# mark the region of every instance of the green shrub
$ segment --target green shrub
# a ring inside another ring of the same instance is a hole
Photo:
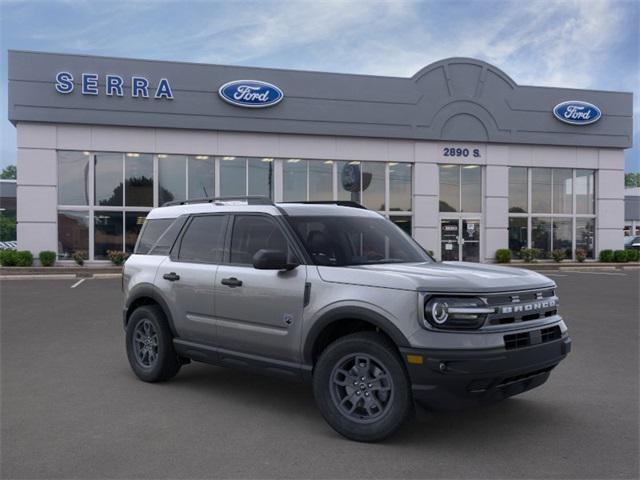
[[[108,250],[107,253],[108,258],[109,258],[114,265],[123,265],[129,255],[128,253],[121,251],[112,250]]]
[[[587,251],[581,248],[577,248],[579,249],[576,249],[575,254],[576,260],[581,263],[584,262],[587,257]]]
[[[631,249],[627,250],[627,260],[632,262],[636,262],[640,260],[640,250],[634,249]]]
[[[17,261],[16,254],[16,250],[10,249],[6,249],[4,250],[0,250],[0,265],[5,266],[15,266]]]
[[[16,266],[27,267],[32,266],[33,262],[33,255],[29,250],[25,250],[15,252],[16,262]]]
[[[613,261],[615,262],[622,263],[627,262],[628,258],[627,257],[627,251],[625,250],[615,250],[614,252],[614,256]]]
[[[566,254],[564,250],[560,249],[554,249],[551,253],[551,255],[554,261],[558,263],[562,262],[566,257]]]
[[[498,249],[495,254],[495,257],[496,263],[510,263],[512,258],[512,254],[510,250],[508,249]]]
[[[536,260],[539,256],[539,249],[531,248],[522,248],[521,251],[521,258],[526,262],[535,262]]]
[[[605,249],[600,252],[600,254],[599,258],[601,262],[612,262],[613,260],[613,251],[609,249]]]
[[[43,267],[49,267],[54,265],[56,260],[57,256],[56,252],[50,251],[41,251],[39,254],[39,258],[40,262]]]
[[[77,250],[79,251],[74,251],[72,255],[71,255],[73,259],[76,263],[77,264],[81,266],[84,265],[84,260],[88,259],[88,255],[86,251],[82,250]]]

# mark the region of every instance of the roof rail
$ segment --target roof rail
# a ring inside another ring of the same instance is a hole
[[[220,197],[208,197],[179,201],[165,202],[161,207],[169,206],[184,205],[204,203],[221,203],[231,201],[246,201],[248,205],[266,205],[275,206],[274,202],[268,198],[263,196],[222,196]]]
[[[367,209],[368,208],[358,202],[347,200],[321,200],[317,201],[302,201],[280,202],[283,203],[288,203],[309,204],[313,204],[322,205],[320,204],[334,205],[348,207],[363,209]]]

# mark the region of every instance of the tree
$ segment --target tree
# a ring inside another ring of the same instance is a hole
[[[0,178],[3,179],[16,179],[17,170],[15,165],[10,165],[6,167],[5,167],[0,174]]]
[[[631,172],[633,173],[626,173],[625,176],[625,187],[627,188],[640,187],[640,172],[634,172],[636,173]]]

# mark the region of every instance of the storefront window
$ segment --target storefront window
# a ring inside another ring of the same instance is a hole
[[[587,258],[594,258],[595,238],[595,218],[576,218],[576,249],[581,249],[587,252]]]
[[[551,169],[547,168],[531,168],[532,200],[531,211],[534,213],[551,213],[551,204],[552,176]]]
[[[242,196],[246,195],[246,158],[226,157],[222,157],[220,164],[220,196]]]
[[[267,197],[272,199],[273,185],[273,165],[274,159],[266,157],[264,158],[254,158],[248,159],[248,185],[247,194]]]
[[[57,221],[58,225],[58,255],[60,259],[70,259],[76,251],[88,259],[89,247],[89,213],[78,211],[63,211],[58,211]]]
[[[458,212],[460,209],[460,170],[458,165],[439,165],[439,174],[440,196],[439,208],[440,212]]]
[[[118,212],[96,211],[94,214],[94,234],[95,238],[94,245],[94,259],[104,260],[108,259],[107,251],[111,250],[122,251],[123,247],[123,212]]]
[[[527,168],[519,167],[509,167],[509,213],[526,213],[528,210],[528,189]]]
[[[189,156],[187,161],[188,179],[188,190],[187,194],[189,199],[205,198],[215,196],[215,158],[204,155],[198,155],[196,156]]]
[[[552,173],[553,181],[553,213],[560,214],[573,213],[573,207],[572,203],[573,193],[572,182],[573,171],[570,169],[553,169]]]
[[[412,216],[398,216],[394,215],[389,217],[392,222],[400,228],[406,233],[411,236],[412,234]]]
[[[576,213],[581,214],[595,214],[595,176],[593,170],[576,170],[575,173],[576,178],[575,181],[576,209]]]
[[[554,218],[552,219],[553,241],[553,250],[563,250],[566,258],[572,258],[572,218]]]
[[[90,152],[64,151],[59,151],[58,156],[58,205],[89,205],[89,183],[90,179],[89,164],[91,157]]]
[[[152,155],[133,153],[126,153],[125,158],[125,206],[153,206],[153,159]]]
[[[545,259],[550,258],[551,246],[551,218],[533,217],[532,220],[532,226],[531,236],[532,248],[539,249],[541,258]]]
[[[333,199],[333,161],[331,160],[326,161],[314,160],[307,161],[308,167],[309,182],[308,183],[309,193],[308,198],[312,201],[329,200]]]
[[[461,212],[480,212],[482,203],[482,170],[480,166],[476,165],[465,165],[461,167]]]
[[[94,168],[95,172],[95,205],[106,206],[123,206],[123,154],[119,153],[97,153],[94,160],[95,164]]]
[[[408,163],[399,163],[393,162],[389,164],[389,204],[390,202],[389,210],[394,211],[410,211],[412,207],[412,164]]]
[[[372,210],[381,211],[385,210],[385,172],[386,164],[381,162],[362,162],[362,201],[363,205]]]
[[[306,161],[298,159],[286,159],[283,164],[283,197],[284,201],[307,201],[307,166]]]
[[[186,199],[186,157],[177,155],[158,155],[158,179],[159,183],[158,200],[158,204],[162,205],[167,202],[176,201],[182,201]]]
[[[527,227],[528,219],[525,217],[513,217],[509,219],[509,248],[512,252],[513,258],[520,258],[522,249],[527,247],[528,241],[528,225]]]
[[[125,212],[125,252],[133,252],[138,236],[143,225],[148,212],[141,211],[143,212]]]

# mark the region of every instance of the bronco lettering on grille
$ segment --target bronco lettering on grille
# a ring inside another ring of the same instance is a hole
[[[529,303],[517,305],[509,306],[505,306],[499,307],[499,313],[503,314],[507,314],[528,312],[532,312],[544,309],[556,307],[556,303],[555,299],[550,299],[548,300],[540,301]]]

